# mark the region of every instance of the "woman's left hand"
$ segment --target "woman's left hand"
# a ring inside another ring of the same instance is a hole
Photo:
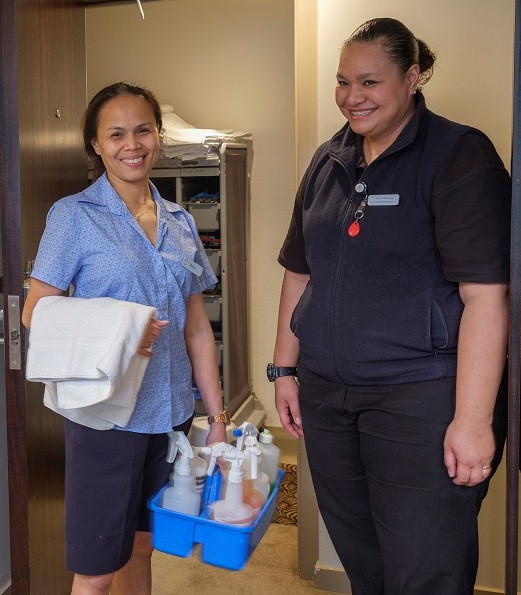
[[[444,459],[449,475],[457,485],[474,486],[485,480],[492,471],[491,464],[495,451],[495,442],[493,432],[490,423],[467,420],[461,421],[455,418],[447,428],[444,443]]]
[[[163,320],[151,319],[146,330],[144,334],[138,353],[146,357],[150,357],[154,354],[151,348],[160,335],[163,327],[167,325],[169,321]]]

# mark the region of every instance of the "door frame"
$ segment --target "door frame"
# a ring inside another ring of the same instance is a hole
[[[505,591],[506,595],[516,595],[518,582],[519,468],[521,367],[521,184],[521,14],[521,0],[516,0],[515,9],[513,110],[512,157],[511,171],[512,179],[511,269],[510,288],[510,296],[509,371],[508,434],[507,441],[507,487]]]
[[[8,330],[10,315],[7,301],[9,296],[18,296],[21,305],[23,301],[23,289],[21,243],[21,211],[18,106],[18,90],[16,36],[16,0],[1,0],[0,5],[0,120],[2,133],[0,137],[0,195],[2,236],[4,328]],[[28,478],[25,403],[25,381],[22,370],[11,370],[9,365],[10,357],[8,334],[6,332],[5,349],[6,408],[8,424],[7,440],[10,523],[11,572],[11,586],[13,593],[29,593],[29,567]],[[26,352],[22,343],[22,353]]]

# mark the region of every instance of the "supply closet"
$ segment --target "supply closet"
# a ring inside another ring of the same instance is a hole
[[[205,293],[204,300],[215,338],[222,385],[224,406],[233,414],[251,394],[250,359],[249,355],[248,244],[249,199],[248,148],[245,144],[234,142],[223,142],[219,148],[219,159],[208,165],[196,166],[177,164],[173,167],[168,163],[176,161],[165,158],[159,159],[151,173],[151,179],[165,199],[176,202],[188,210],[194,218],[205,250],[219,282],[213,291]],[[198,391],[194,386],[196,399],[195,415],[206,415],[202,401],[198,397]]]

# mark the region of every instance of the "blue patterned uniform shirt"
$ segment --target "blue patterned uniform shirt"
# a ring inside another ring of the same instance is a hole
[[[188,357],[184,336],[186,305],[189,297],[213,286],[217,281],[200,240],[192,216],[179,205],[162,199],[155,187],[151,184],[152,194],[157,206],[157,245],[152,245],[104,174],[86,190],[59,200],[50,209],[31,277],[66,291],[72,283],[74,297],[83,298],[108,297],[153,306],[157,309],[158,319],[170,321],[153,346],[154,353],[149,362],[132,416],[125,430],[144,433],[158,433],[167,432],[190,417],[194,408],[191,364]],[[196,262],[203,269],[199,277],[182,264]]]

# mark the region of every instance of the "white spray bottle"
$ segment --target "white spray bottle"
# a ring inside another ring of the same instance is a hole
[[[206,481],[206,475],[208,464],[205,459],[200,456],[201,452],[201,448],[192,446],[193,457],[190,461],[192,472],[195,479],[197,492],[202,495],[204,492]],[[167,456],[167,461],[172,462],[175,458],[177,450],[177,443],[176,439],[172,439],[170,436],[173,432],[169,433],[169,454]],[[169,481],[170,485],[173,485],[174,481],[175,470],[173,469],[169,476]],[[170,453],[171,452],[175,453],[172,456]],[[175,448],[175,451],[170,450]]]
[[[250,422],[247,421],[242,424],[237,429],[233,430],[232,434],[237,437],[236,445],[237,449],[243,451],[245,443],[247,437],[252,436],[257,438],[259,432],[256,426]]]
[[[180,457],[175,465],[174,471],[173,484],[163,492],[162,507],[166,509],[198,517],[200,509],[201,495],[196,489],[195,479],[193,475],[190,462],[194,455],[190,444],[183,432],[179,431],[168,432],[170,442],[167,457],[167,462],[174,462],[178,450],[180,453]]]
[[[260,513],[262,506],[267,499],[269,494],[269,481],[267,475],[263,474],[265,479],[259,478],[258,471],[258,458],[260,455],[260,450],[255,436],[247,436],[245,440],[245,446],[244,450],[245,458],[243,464],[243,495],[244,501],[252,507],[253,515],[254,520]]]
[[[254,502],[250,501],[251,490],[258,490],[262,497],[262,505],[268,500],[270,488],[268,475],[259,469],[259,458],[261,454],[257,439],[259,432],[256,426],[250,422],[244,422],[240,427],[233,431],[233,435],[237,437],[237,448],[244,451],[245,455],[245,459],[242,465],[243,475],[244,476],[243,483],[245,495],[245,501],[251,504],[254,511],[256,508],[255,495],[253,496]]]
[[[228,481],[225,498],[214,503],[213,508],[213,519],[219,522],[230,524],[237,526],[249,526],[252,522],[252,507],[244,501],[241,465],[245,455],[235,447],[228,445],[228,448],[221,455],[224,459],[231,462],[231,467],[228,476]]]
[[[196,484],[196,489],[198,493],[203,494],[204,492],[207,474],[208,462],[202,457],[198,455],[201,454],[201,447],[192,447],[194,457],[191,462],[192,472],[195,478]]]
[[[211,447],[198,447],[199,453],[209,457],[209,461],[207,471],[207,476],[211,478],[218,458],[224,459],[224,453],[229,453],[226,460],[229,461],[235,456],[236,448],[225,442],[213,444]],[[221,463],[220,468],[221,482],[218,487],[219,493],[219,498],[224,498],[225,488],[226,490],[225,474],[227,479],[228,472],[227,470],[223,471],[223,466]],[[215,490],[215,485],[211,484],[210,487]]]

